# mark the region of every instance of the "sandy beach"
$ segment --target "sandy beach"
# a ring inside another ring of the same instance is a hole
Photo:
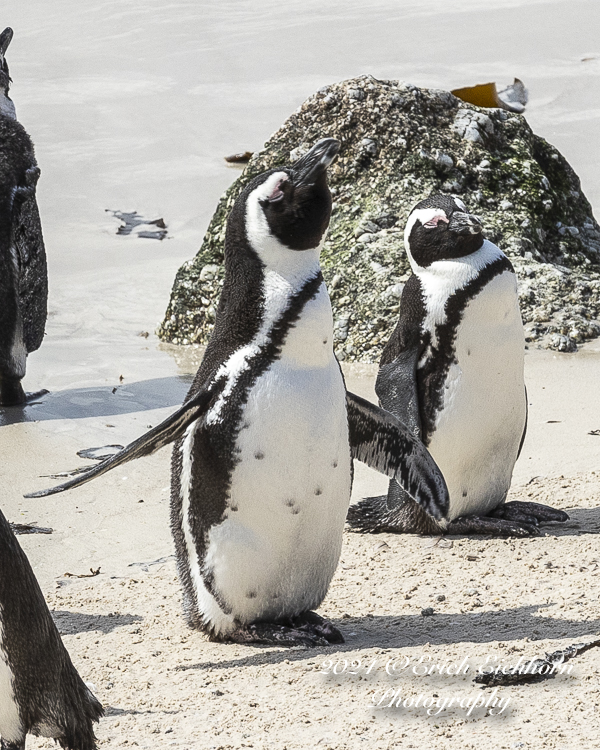
[[[20,536],[74,663],[107,709],[97,731],[100,747],[259,748],[348,748],[595,748],[600,727],[600,647],[573,658],[571,672],[537,684],[483,690],[472,679],[484,661],[511,665],[600,635],[600,446],[599,341],[589,342],[574,355],[531,349],[525,353],[530,425],[509,498],[535,500],[569,511],[569,523],[547,526],[542,538],[518,540],[345,535],[341,562],[321,612],[344,631],[345,646],[305,650],[215,644],[184,625],[168,524],[169,450],[126,466],[68,494],[26,501],[23,494],[58,482],[49,476],[88,463],[75,454],[82,448],[129,442],[179,406],[201,357],[201,349],[162,345],[155,336],[177,267],[196,252],[219,195],[239,173],[222,162],[224,155],[258,147],[307,96],[322,85],[365,72],[445,88],[488,80],[524,79],[532,97],[526,115],[534,130],[560,148],[581,177],[583,190],[600,216],[599,122],[600,58],[597,37],[600,9],[593,2],[499,1],[424,2],[276,3],[108,2],[80,8],[70,0],[47,3],[7,1],[2,20],[16,30],[9,56],[17,114],[33,138],[42,172],[38,193],[50,268],[50,312],[44,345],[28,359],[27,390],[50,389],[48,397],[24,409],[0,411],[0,481],[3,511],[11,521],[53,528],[53,533]],[[164,217],[170,233],[164,242],[116,236],[117,222],[105,209],[136,210],[148,218]],[[489,706],[435,709],[375,706],[391,687],[401,699],[485,698]],[[375,365],[345,365],[348,388],[374,401]],[[352,501],[384,491],[388,480],[357,464]],[[463,664],[461,675],[423,674],[424,666]],[[28,748],[54,748],[53,742],[28,738]]]
[[[464,747],[594,747],[598,724],[600,648],[573,659],[571,672],[540,684],[499,688],[495,697],[509,703],[501,715],[493,716],[484,708],[447,710],[430,717],[423,708],[372,708],[387,690],[400,691],[404,698],[490,695],[472,682],[477,669],[502,662],[508,665],[598,637],[600,618],[600,549],[600,471],[594,469],[600,437],[588,434],[600,424],[600,405],[595,397],[600,354],[590,348],[573,356],[533,351],[526,358],[530,405],[530,427],[510,498],[543,502],[568,511],[572,520],[563,525],[547,525],[543,538],[519,540],[467,538],[438,539],[414,536],[346,534],[341,562],[321,612],[345,632],[346,645],[314,650],[249,647],[213,643],[184,624],[168,526],[168,450],[118,470],[69,494],[37,500],[22,500],[21,493],[53,481],[39,476],[87,463],[74,454],[78,449],[132,438],[172,409],[144,409],[143,397],[152,398],[139,381],[128,387],[138,396],[138,413],[104,409],[97,417],[76,419],[76,428],[60,429],[56,413],[77,406],[77,389],[54,395],[36,408],[40,421],[3,426],[2,443],[13,489],[5,505],[11,520],[54,527],[53,535],[20,535],[72,657],[85,679],[91,681],[108,711],[98,731],[102,747],[261,748],[334,748],[455,747],[458,740]],[[374,365],[346,366],[348,388],[373,399]],[[387,480],[357,463],[353,499],[385,490]],[[176,352],[180,375],[171,386],[175,399],[200,352]],[[422,674],[425,666],[461,663],[467,658],[468,672],[459,676]],[[50,748],[53,743],[31,739],[29,747]],[[89,579],[73,578],[99,568],[101,573]],[[36,453],[35,471],[27,452],[34,445]],[[392,659],[398,673],[385,671]],[[420,614],[431,606],[434,616]]]

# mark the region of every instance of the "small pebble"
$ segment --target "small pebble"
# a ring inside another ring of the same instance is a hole
[[[428,607],[421,610],[421,615],[425,617],[434,615],[434,609],[430,607]]]
[[[250,151],[246,151],[226,156],[224,157],[225,161],[229,163],[247,163],[251,158],[254,153]]]

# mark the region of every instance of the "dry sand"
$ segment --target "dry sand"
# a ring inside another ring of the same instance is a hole
[[[22,500],[21,492],[53,483],[40,475],[86,463],[75,456],[75,449],[130,439],[172,409],[68,421],[43,419],[52,406],[58,412],[73,399],[69,391],[59,392],[35,408],[41,421],[8,425],[0,429],[0,438],[13,491],[5,504],[10,520],[32,520],[55,529],[54,534],[21,536],[75,664],[108,709],[98,731],[101,747],[262,748],[368,748],[539,747],[556,748],[597,747],[600,661],[600,648],[571,660],[572,671],[540,684],[499,688],[491,697],[508,704],[499,716],[485,709],[449,708],[429,717],[425,708],[372,707],[392,686],[404,698],[439,700],[457,695],[462,701],[492,694],[473,683],[473,676],[487,658],[510,665],[577,642],[592,640],[600,631],[600,471],[583,469],[597,465],[600,437],[586,434],[600,427],[600,404],[595,396],[600,353],[589,350],[570,356],[531,350],[526,358],[530,399],[530,432],[517,468],[512,499],[538,500],[569,511],[571,519],[566,525],[549,525],[543,538],[519,540],[453,538],[449,542],[415,536],[346,534],[340,566],[321,610],[345,632],[345,646],[304,650],[215,644],[185,626],[168,528],[168,450],[118,470],[68,494],[37,500]],[[374,366],[347,367],[348,387],[373,399]],[[353,498],[385,490],[386,480],[358,464]],[[180,373],[192,371],[199,352],[170,349],[176,355]],[[99,567],[101,574],[89,579],[66,578],[63,573],[84,574]],[[460,677],[446,675],[444,664],[463,663]],[[31,739],[29,748],[50,748],[51,742]],[[444,674],[420,674],[438,663]],[[433,607],[434,616],[421,616],[422,609]],[[35,439],[35,462],[27,453]],[[392,659],[397,673],[385,672]]]

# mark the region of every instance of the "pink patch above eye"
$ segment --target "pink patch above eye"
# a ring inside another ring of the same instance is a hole
[[[286,179],[281,179],[283,180],[278,181],[272,193],[268,197],[269,202],[276,202],[282,199],[284,195],[281,189],[281,186]]]
[[[449,220],[445,216],[437,215],[423,225],[425,227],[429,228],[433,228],[437,227],[437,226],[440,221],[445,223],[449,223]]]

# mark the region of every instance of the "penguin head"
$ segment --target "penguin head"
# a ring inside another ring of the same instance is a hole
[[[258,176],[248,184],[237,200],[228,223],[228,236],[239,221],[242,211],[246,237],[251,248],[267,266],[278,256],[310,250],[319,249],[328,227],[331,214],[332,199],[327,183],[327,168],[340,150],[340,142],[332,138],[326,138],[318,142],[301,158],[290,166],[273,169]]]
[[[11,79],[9,73],[8,65],[5,58],[6,51],[13,37],[13,30],[8,26],[0,35],[0,115],[4,115],[16,120],[16,114],[14,105],[8,94],[10,87]]]
[[[480,249],[483,244],[482,223],[478,217],[468,213],[465,204],[459,199],[452,196],[438,194],[429,197],[416,205],[411,212],[406,226],[404,238],[411,265],[426,268],[436,261],[460,258],[470,255]]]

